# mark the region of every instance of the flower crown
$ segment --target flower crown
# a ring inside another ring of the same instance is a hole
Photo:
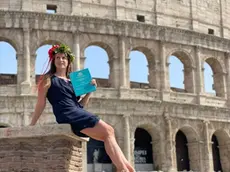
[[[71,51],[71,50],[68,46],[64,44],[59,44],[61,45],[53,45],[52,48],[50,48],[48,52],[49,56],[49,61],[52,61],[54,59],[54,55],[58,53],[64,53],[70,60],[70,62],[74,62],[72,61],[76,58],[75,57]]]

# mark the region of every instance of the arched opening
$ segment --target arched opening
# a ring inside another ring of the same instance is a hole
[[[216,91],[214,89],[213,73],[213,72],[209,64],[205,62],[204,65],[204,79],[205,91],[206,93],[210,93],[216,95]]]
[[[184,133],[180,130],[179,130],[176,135],[176,154],[177,166],[177,170],[180,171],[186,170],[188,171],[190,170],[189,155],[188,148],[188,144],[187,146],[188,142],[187,139]]]
[[[90,141],[87,144],[87,171],[90,172],[99,171],[103,171],[107,172],[112,171],[112,163],[110,159],[105,150],[104,143],[100,141],[95,140],[91,138],[90,137]]]
[[[138,50],[134,50],[132,51],[131,51],[129,56],[130,60],[129,67],[130,65],[129,69],[130,87],[131,88],[149,88],[149,76],[148,63],[147,58],[145,54]]]
[[[220,64],[217,59],[213,58],[207,58],[204,64],[204,76],[205,88],[205,92],[213,94],[219,97],[224,97],[225,95],[224,77],[223,69],[222,68]]]
[[[175,56],[170,56],[169,59],[170,66],[169,67],[169,74],[170,82],[170,86],[173,91],[179,91],[184,92],[184,72],[183,74],[184,67],[183,63]]]
[[[154,170],[153,154],[152,147],[152,138],[150,134],[144,129],[140,128],[137,128],[135,132],[135,141],[134,146],[135,146],[134,150],[135,164],[135,169],[138,171],[150,171]]]
[[[17,84],[17,60],[16,51],[14,47],[10,44],[9,43],[4,41],[0,41],[0,85],[4,85]]]
[[[229,163],[230,159],[229,154],[230,154],[229,147],[230,140],[229,136],[227,132],[223,130],[218,130],[214,132],[211,139],[212,143],[212,149],[213,165],[214,171],[222,171],[220,172],[230,171],[230,168]]]
[[[173,158],[177,159],[178,170],[181,169],[189,169],[193,171],[199,171],[201,168],[202,164],[200,163],[201,161],[200,147],[199,143],[200,144],[198,140],[201,140],[197,137],[199,137],[197,133],[191,126],[187,125],[188,126],[183,126],[183,127],[179,129],[175,136],[176,144],[176,156]]]
[[[10,125],[6,123],[2,122],[4,123],[0,123],[0,128],[6,128],[10,127]]]
[[[84,53],[86,58],[85,60],[84,67],[84,68],[88,68],[93,78],[96,78],[98,87],[110,87],[111,83],[109,83],[110,73],[110,68],[108,63],[109,59],[107,52],[102,48],[98,46],[92,45],[86,48]]]
[[[169,70],[170,86],[172,91],[179,92],[183,92],[194,93],[193,73],[192,63],[189,57],[185,52],[181,51],[179,51],[172,53],[169,57]]]
[[[219,144],[216,136],[214,135],[213,134],[211,141],[212,139],[212,149],[213,161],[214,171],[219,172],[223,172],[221,163],[220,158]]]

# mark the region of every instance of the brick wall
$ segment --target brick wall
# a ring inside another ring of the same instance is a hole
[[[0,74],[0,85],[6,85],[13,84],[17,84],[17,75],[13,74]]]
[[[17,77],[16,75],[4,74],[0,74],[0,85],[16,84],[17,82]],[[134,88],[149,89],[150,87],[148,83],[131,82],[130,83],[130,88]],[[109,84],[109,80],[107,79],[96,78],[98,87],[108,88],[112,86]],[[177,88],[173,88],[172,86],[172,91],[179,92],[186,92],[186,90]],[[38,83],[40,75],[36,75],[36,83]]]
[[[73,135],[69,125],[49,125],[51,126],[34,127],[14,128],[10,128],[0,129],[0,172],[65,172],[69,172],[72,170],[75,172],[83,172],[83,163],[84,159],[83,156],[84,148],[82,143],[84,140]]]

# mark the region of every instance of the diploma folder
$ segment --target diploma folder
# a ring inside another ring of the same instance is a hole
[[[92,78],[90,73],[87,67],[86,69],[75,71],[70,73],[70,79],[76,96],[80,96],[91,92],[96,91],[96,86],[95,86],[91,84]]]

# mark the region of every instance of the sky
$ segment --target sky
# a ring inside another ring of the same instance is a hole
[[[86,58],[84,68],[89,68],[91,73],[92,77],[99,78],[108,78],[109,73],[108,56],[105,50],[97,46],[88,46],[85,50],[84,54]],[[135,82],[148,83],[147,77],[148,77],[147,59],[143,53],[138,51],[131,51],[129,56],[130,60],[130,80]],[[0,42],[0,73],[17,74],[17,67],[16,52],[13,47],[9,44],[5,42]],[[184,81],[183,70],[183,65],[178,58],[174,56],[170,56],[169,59],[170,64],[169,68],[170,86],[178,88],[184,88],[183,79]],[[44,66],[47,66],[48,56],[47,52],[51,45],[45,45],[39,48],[38,48],[36,52],[37,56],[35,64],[35,74],[41,74],[44,70]],[[205,91],[209,93],[216,93],[212,88],[213,80],[213,74],[212,70],[206,62],[204,65],[204,75]],[[95,54],[97,55],[95,58]]]

